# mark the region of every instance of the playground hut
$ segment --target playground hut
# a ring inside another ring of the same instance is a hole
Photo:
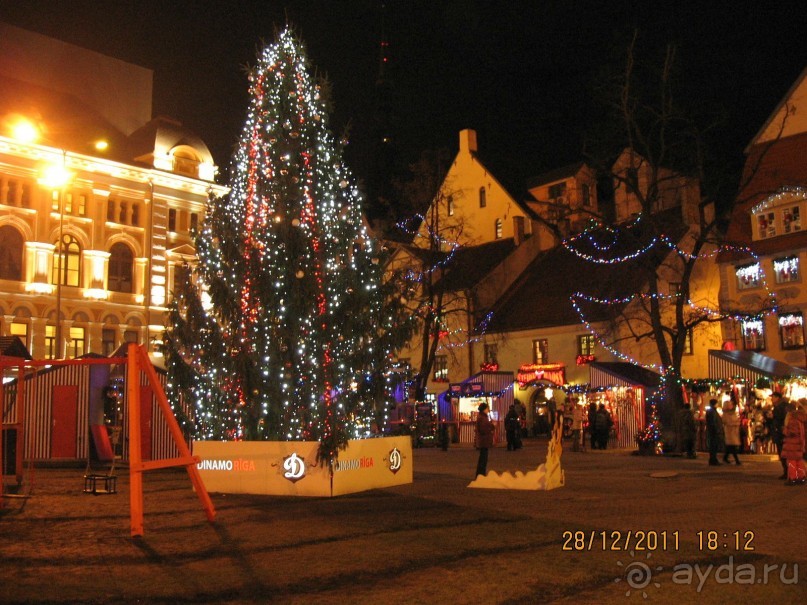
[[[35,366],[27,368],[21,386],[18,376],[3,384],[2,395],[4,423],[20,426],[23,459],[35,462],[80,461],[111,456],[119,460],[128,460],[128,406],[126,382],[127,378],[123,363],[110,363],[110,359],[123,359],[127,356],[124,348],[110,358],[88,353],[67,365]],[[151,386],[145,375],[141,374],[140,402],[141,448],[143,460],[171,458],[179,455],[162,415],[157,413],[158,405]],[[19,410],[17,392],[22,385],[24,408]],[[166,379],[166,372],[157,370],[158,378],[164,389]],[[114,401],[111,405],[107,394],[114,394]]]

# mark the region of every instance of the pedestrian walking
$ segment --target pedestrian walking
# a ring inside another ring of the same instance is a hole
[[[572,451],[580,451],[583,444],[582,437],[582,431],[584,419],[584,411],[582,406],[578,404],[577,399],[573,399],[572,402],[573,407],[572,410],[572,436],[573,444]]]
[[[478,415],[476,423],[476,433],[479,450],[479,457],[476,472],[476,476],[487,474],[488,451],[493,445],[495,426],[489,418],[488,413],[489,407],[487,403],[481,403],[478,408]]]
[[[697,426],[689,403],[684,403],[679,415],[680,421],[680,426],[682,442],[682,449],[686,454],[687,458],[693,459],[696,458],[695,449],[695,443],[697,435]]]
[[[773,406],[771,426],[771,438],[776,448],[776,452],[780,459],[782,466],[783,472],[779,479],[787,479],[787,464],[785,460],[782,456],[782,452],[784,437],[784,431],[785,421],[789,408],[789,401],[778,392],[774,392],[771,396]]]
[[[590,436],[590,441],[591,449],[597,449],[597,442],[595,428],[597,407],[595,401],[590,401],[588,409],[588,429]]]
[[[805,445],[805,419],[807,412],[800,405],[786,414],[783,436],[782,459],[786,462],[787,474],[787,480],[786,485],[805,485],[805,465],[804,461]]]
[[[721,418],[716,409],[717,399],[711,398],[706,413],[707,445],[709,452],[709,465],[719,465],[720,463],[717,458],[717,453],[723,450],[724,446],[724,432]]]
[[[596,439],[598,448],[605,450],[607,447],[608,440],[613,422],[610,414],[606,409],[602,402],[596,412],[595,421],[595,433],[597,437]]]
[[[752,452],[757,454],[765,452],[767,448],[768,434],[765,422],[765,414],[760,404],[757,404],[754,409],[752,416],[752,427],[753,441],[751,445]]]
[[[519,449],[522,447],[520,436],[520,419],[515,407],[515,405],[510,405],[509,411],[505,417],[505,426],[507,445],[507,451],[513,451]]]
[[[738,455],[741,443],[741,439],[740,430],[741,420],[737,412],[736,406],[732,403],[729,403],[723,414],[722,421],[724,429],[724,439],[725,445],[723,461],[727,464],[729,463],[729,456],[733,455],[736,465],[741,465]]]

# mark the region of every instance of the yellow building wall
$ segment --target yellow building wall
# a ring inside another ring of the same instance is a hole
[[[454,214],[450,217],[445,205],[439,206],[441,224],[463,223],[462,235],[457,243],[461,245],[477,245],[500,239],[513,238],[515,233],[514,218],[519,217],[524,220],[526,234],[532,233],[532,227],[528,218],[515,200],[479,160],[477,154],[476,132],[467,128],[459,133],[460,143],[459,150],[443,182],[443,195],[451,195],[453,202]],[[501,220],[501,235],[497,238],[495,225],[497,220]],[[485,207],[480,207],[480,189],[484,190]],[[424,235],[425,226],[421,226],[420,234]],[[417,239],[423,241],[422,237]]]
[[[58,352],[69,357],[74,350],[69,339],[71,326],[84,329],[83,353],[102,353],[102,334],[104,329],[114,330],[116,347],[122,343],[128,331],[134,334],[142,345],[161,336],[168,300],[168,277],[172,263],[187,260],[187,256],[171,261],[170,250],[177,247],[193,248],[187,222],[174,233],[167,233],[166,225],[169,208],[181,213],[195,212],[202,221],[210,183],[186,177],[34,145],[26,146],[0,135],[0,226],[7,225],[17,230],[24,239],[21,280],[0,280],[0,329],[5,336],[11,334],[11,323],[27,325],[27,347],[35,358],[46,357],[46,326],[55,326],[57,306],[61,308],[63,342]],[[57,304],[57,288],[52,282],[52,271],[57,264],[54,252],[60,233],[72,235],[80,244],[80,280],[77,286],[61,285],[61,301]],[[131,293],[108,290],[109,250],[117,242],[127,244],[133,255]],[[60,188],[46,184],[41,177],[53,163],[61,165],[69,172],[69,181]],[[18,193],[24,183],[26,191],[24,199]],[[115,205],[111,217],[108,208],[113,201]],[[224,187],[212,186],[215,191],[224,192]]]

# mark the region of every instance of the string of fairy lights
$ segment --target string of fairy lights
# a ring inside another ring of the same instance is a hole
[[[697,303],[690,298],[683,300],[681,291],[669,294],[654,292],[639,292],[627,295],[607,298],[576,291],[570,296],[570,301],[581,322],[603,347],[617,359],[657,372],[661,378],[661,386],[649,399],[649,417],[646,425],[637,436],[637,441],[641,444],[655,443],[661,449],[658,405],[665,390],[670,369],[663,364],[642,361],[618,349],[588,320],[581,303],[606,306],[627,305],[638,302],[673,305],[682,304],[694,313],[711,321],[726,319],[750,323],[778,310],[775,297],[768,284],[758,258],[750,248],[744,246],[722,245],[707,252],[695,255],[662,233],[638,248],[616,254],[620,231],[612,227],[593,225],[582,232],[566,239],[562,243],[566,250],[580,258],[596,264],[616,265],[634,260],[662,246],[686,262],[713,257],[725,252],[747,255],[752,261],[748,266],[753,268],[755,284],[764,287],[765,299],[771,303],[766,310],[746,313],[723,311]],[[640,213],[632,222],[621,229],[636,227],[643,218]]]
[[[417,265],[408,266],[405,276],[408,282],[415,287],[422,287],[434,274],[451,268],[452,264],[463,247],[458,241],[449,238],[431,226],[423,214],[417,213],[398,222],[395,227],[417,240],[425,240],[432,249],[441,251],[440,255],[432,255],[429,262],[422,265],[420,270]],[[425,310],[430,310],[435,318],[435,331],[438,335],[437,351],[441,351],[467,347],[484,340],[489,325],[493,317],[493,311],[489,312],[472,328],[456,328],[450,329],[440,326],[440,310],[433,308],[428,304],[421,304],[415,313],[422,316]]]

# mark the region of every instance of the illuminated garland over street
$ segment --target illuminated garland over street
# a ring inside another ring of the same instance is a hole
[[[637,443],[643,447],[653,446],[658,454],[662,448],[658,405],[666,390],[665,384],[669,378],[671,368],[662,365],[642,362],[608,344],[605,337],[594,328],[581,307],[581,302],[607,306],[618,305],[629,305],[638,301],[673,304],[682,302],[696,313],[707,316],[713,320],[728,317],[738,320],[747,320],[762,317],[763,313],[749,314],[730,314],[698,304],[690,299],[682,301],[680,293],[670,294],[639,292],[620,297],[606,298],[582,293],[578,291],[570,295],[570,302],[586,328],[600,343],[606,349],[617,358],[637,366],[656,371],[661,377],[661,386],[649,400],[649,418],[647,424],[636,436]],[[682,248],[663,233],[638,248],[619,254],[615,253],[619,231],[611,227],[595,227],[562,241],[562,245],[570,252],[587,261],[597,264],[614,265],[635,260],[662,245],[685,262],[712,257],[726,251],[745,254],[754,259],[755,278],[764,289],[772,308],[764,314],[769,314],[776,311],[775,297],[770,290],[756,255],[748,247],[722,246],[708,254],[696,255]],[[626,229],[637,226],[641,219],[640,214]],[[593,253],[586,252],[583,247],[593,248]]]

